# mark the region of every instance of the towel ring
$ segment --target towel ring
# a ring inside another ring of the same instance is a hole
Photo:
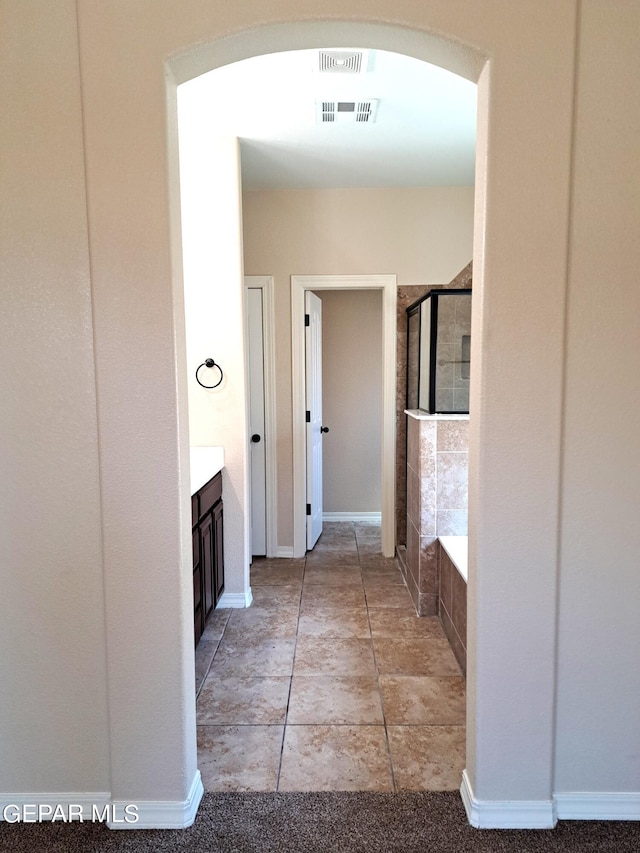
[[[196,369],[195,376],[198,383],[204,388],[208,389],[212,389],[218,387],[221,383],[224,377],[222,369],[219,365],[215,363],[213,359],[208,358]],[[212,385],[206,385],[202,382],[200,380],[198,375],[199,371],[202,367],[212,368],[215,367],[219,371],[220,375],[219,381]]]

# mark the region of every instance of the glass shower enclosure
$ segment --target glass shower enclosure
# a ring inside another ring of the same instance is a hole
[[[471,289],[444,289],[431,291],[407,308],[407,408],[424,410],[429,413],[460,414],[469,412],[469,386],[471,315]]]

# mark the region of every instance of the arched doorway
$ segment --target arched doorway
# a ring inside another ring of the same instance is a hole
[[[100,411],[107,646],[127,653],[109,656],[109,686],[112,798],[119,801],[135,790],[140,798],[182,805],[181,823],[197,801],[194,713],[188,641],[188,524],[180,519],[189,498],[183,475],[187,456],[183,388],[178,375],[185,366],[180,327],[180,250],[175,141],[175,84],[224,63],[262,52],[322,45],[370,44],[435,62],[478,81],[481,101],[477,190],[477,236],[474,266],[480,310],[474,310],[475,341],[489,340],[476,364],[471,455],[470,677],[472,717],[467,753],[472,784],[482,800],[549,800],[553,705],[558,442],[560,411],[562,311],[552,324],[530,309],[523,316],[508,306],[556,301],[564,291],[566,211],[564,187],[542,211],[534,203],[542,186],[552,190],[570,152],[571,65],[563,62],[571,16],[555,22],[556,41],[542,38],[549,29],[526,33],[507,3],[493,19],[476,6],[401,3],[395,12],[401,25],[343,22],[350,10],[326,8],[332,21],[265,25],[291,13],[274,2],[273,17],[255,22],[240,10],[224,22],[194,0],[172,15],[170,8],[155,7],[154,22],[122,21],[116,9],[81,10],[87,155]],[[518,448],[533,432],[528,418],[531,396],[544,403],[545,429],[524,460]],[[152,470],[158,496],[152,508],[140,507],[139,498]],[[523,668],[535,662],[536,680],[511,690]],[[135,545],[122,536],[134,517],[144,532]],[[163,626],[154,645],[139,642],[140,630]],[[543,94],[552,74],[558,96],[552,105]],[[122,315],[146,318],[129,332]],[[149,687],[161,708],[149,717]],[[520,485],[535,470],[535,487],[523,492]],[[480,592],[473,581],[476,563],[484,573]],[[540,538],[531,529],[531,518],[550,534]],[[495,77],[485,65],[488,55],[497,58]],[[557,131],[552,149],[545,148],[550,126]],[[168,113],[163,62],[170,73]],[[484,300],[485,281],[492,279],[491,302]],[[520,766],[528,766],[527,778],[515,785]],[[544,333],[546,350],[538,353],[535,343]],[[518,570],[513,572],[513,553],[519,554]],[[483,638],[474,651],[473,636]],[[497,601],[508,606],[497,614]]]

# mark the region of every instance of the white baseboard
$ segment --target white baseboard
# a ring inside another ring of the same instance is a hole
[[[250,587],[245,593],[236,593],[224,592],[218,602],[216,607],[223,609],[228,608],[240,609],[249,607],[251,604],[253,599]]]
[[[53,812],[59,807],[56,822],[63,822],[62,813],[66,817],[71,816],[76,819],[89,822],[94,817],[94,807],[100,815],[111,803],[110,792],[63,792],[49,793],[37,792],[39,793],[0,794],[0,820],[10,823],[25,822],[40,822],[52,820],[54,816]],[[20,820],[15,819],[19,813]]]
[[[32,823],[47,821],[64,822],[103,822],[111,829],[182,829],[192,825],[204,792],[200,773],[197,769],[187,799],[183,801],[114,801],[107,792],[73,793],[0,794],[0,821]]]
[[[469,822],[472,826],[482,829],[546,829],[553,828],[558,820],[553,800],[531,801],[487,801],[477,800],[474,796],[468,776],[465,769],[460,791]]]
[[[640,820],[640,792],[565,792],[555,794],[554,798],[559,819],[576,820]]]
[[[292,546],[278,546],[276,553],[276,558],[293,558],[294,550]]]
[[[196,771],[187,799],[181,802],[155,801],[141,801],[137,803],[139,819],[137,823],[107,823],[110,829],[179,829],[186,828],[192,825],[195,819],[198,807],[204,793],[200,770]],[[121,815],[125,805],[114,801],[113,805],[118,807],[117,813]]]
[[[377,522],[381,523],[381,512],[323,512],[323,521],[328,522],[336,521],[353,522]]]

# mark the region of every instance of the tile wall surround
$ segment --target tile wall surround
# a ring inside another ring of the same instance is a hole
[[[396,449],[396,541],[403,551],[406,544],[406,417],[404,413],[406,408],[407,335],[406,330],[407,323],[406,308],[432,290],[447,288],[472,288],[472,261],[450,282],[440,285],[399,285],[397,291],[397,343],[396,362],[397,366]],[[401,559],[404,559],[404,553],[400,553]]]
[[[439,611],[438,535],[467,535],[468,453],[468,415],[429,415],[420,411],[407,411],[407,456],[406,469],[407,499],[406,522],[406,553],[400,562],[405,580],[418,614],[422,616],[436,615]]]
[[[438,549],[439,592],[439,614],[443,629],[462,671],[466,675],[467,600],[467,584],[443,547],[439,544]]]

